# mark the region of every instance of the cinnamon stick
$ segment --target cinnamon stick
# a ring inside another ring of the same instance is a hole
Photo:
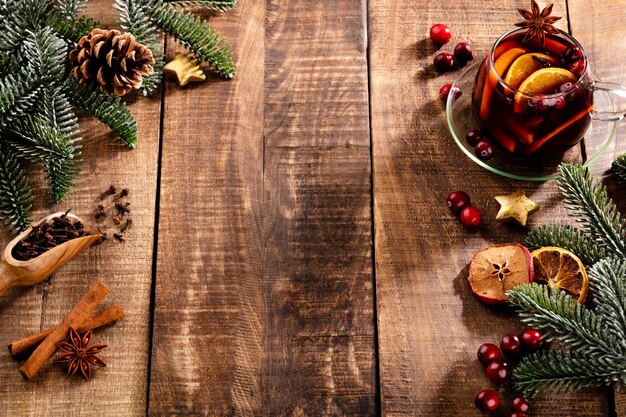
[[[64,340],[67,336],[70,327],[77,327],[82,324],[99,303],[108,295],[109,289],[103,281],[97,280],[88,291],[75,306],[42,342],[35,350],[29,358],[19,369],[23,376],[29,380],[37,373],[54,354],[57,349],[56,344]]]
[[[123,309],[119,304],[115,304],[90,315],[76,330],[77,332],[82,333],[105,325],[124,317],[125,314]],[[30,350],[34,348],[51,333],[55,327],[51,328],[25,338],[14,341],[8,345],[9,352],[13,355],[17,355]]]

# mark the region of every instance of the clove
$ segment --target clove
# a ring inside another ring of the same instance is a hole
[[[104,200],[108,197],[115,194],[116,193],[116,189],[114,185],[111,185],[109,188],[100,195],[100,200]]]

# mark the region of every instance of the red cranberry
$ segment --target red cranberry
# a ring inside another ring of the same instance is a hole
[[[533,110],[537,112],[542,113],[546,111],[550,108],[550,104],[547,99],[530,99],[527,103],[527,107],[531,110]]]
[[[450,29],[447,25],[443,24],[436,24],[431,27],[430,32],[430,37],[433,42],[440,46],[448,42],[451,38],[452,34]]]
[[[476,144],[475,151],[476,155],[482,160],[487,160],[491,159],[494,155],[494,146],[490,141],[486,139],[482,139]]]
[[[501,352],[499,348],[495,344],[491,343],[485,343],[480,346],[478,350],[477,355],[479,361],[486,365],[493,361],[501,359]]]
[[[488,389],[484,389],[476,394],[474,398],[475,403],[476,407],[483,411],[488,412],[494,411],[498,408],[500,401],[498,394],[494,390]]]
[[[521,351],[522,344],[520,340],[517,335],[511,334],[506,334],[501,338],[500,345],[500,349],[505,353],[512,356],[516,356]]]
[[[568,66],[568,70],[577,77],[579,78],[583,75],[585,68],[585,66],[584,61],[580,60],[572,62]]]
[[[441,100],[445,103],[446,103],[450,92],[452,88],[452,84],[447,84],[443,85],[439,91],[439,96]],[[462,91],[457,87],[455,87],[453,91],[453,100],[455,101],[462,95]]]
[[[527,417],[527,415],[525,413],[517,411],[515,411],[508,416],[511,417]]]
[[[465,42],[461,42],[455,46],[454,51],[454,55],[458,62],[463,63],[463,64],[471,60],[473,60],[474,56],[473,52],[470,45]]]
[[[521,396],[516,396],[518,397],[513,398],[511,402],[511,407],[513,410],[525,413],[529,410],[530,406],[530,402],[528,400]]]
[[[481,131],[479,130],[471,130],[467,132],[466,137],[466,142],[471,146],[475,147],[480,141],[484,139],[484,137]]]
[[[511,369],[510,365],[506,362],[501,360],[497,360],[488,364],[486,368],[486,372],[488,379],[492,382],[496,384],[501,384],[505,382],[510,378],[511,374]]]
[[[532,351],[537,350],[542,346],[543,342],[542,338],[542,334],[538,331],[533,329],[530,329],[523,332],[520,337],[525,347]]]
[[[578,60],[581,60],[583,57],[583,53],[581,49],[577,46],[573,45],[569,47],[563,52],[562,57],[563,61],[568,64]]]
[[[448,208],[457,215],[462,209],[470,204],[470,198],[468,194],[462,191],[454,191],[449,194],[446,200]]]
[[[560,110],[564,109],[566,104],[566,101],[564,97],[560,96],[561,97],[556,97],[552,99],[551,100],[551,104],[555,109]]]
[[[454,70],[456,63],[453,55],[449,53],[445,52],[441,52],[435,56],[434,61],[434,65],[439,72],[444,72]]]
[[[566,82],[561,84],[558,89],[557,93],[564,93],[565,99],[569,101],[572,101],[578,98],[580,95],[581,90],[579,86],[572,82]]]
[[[475,227],[480,225],[481,221],[481,215],[479,209],[473,206],[469,205],[461,210],[460,215],[460,220],[463,225],[469,227]]]

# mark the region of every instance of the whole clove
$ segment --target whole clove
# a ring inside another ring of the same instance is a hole
[[[104,204],[100,203],[97,207],[95,217],[96,219],[100,219],[104,217],[105,215]]]
[[[23,261],[35,258],[52,248],[71,240],[82,237],[94,234],[87,230],[80,220],[74,219],[68,217],[69,210],[62,215],[40,223],[32,227],[31,232],[22,240],[16,244],[12,250],[12,255],[16,260]]]
[[[130,219],[127,219],[124,225],[120,228],[120,232],[123,233],[127,231],[132,225],[133,223],[132,219],[128,218]]]
[[[109,188],[100,195],[100,200],[104,200],[108,197],[115,194],[116,193],[116,189],[114,185],[111,185]]]
[[[118,200],[123,198],[129,195],[129,190],[128,188],[124,188],[115,196],[115,200]]]
[[[117,233],[117,232],[113,234],[114,238],[121,242],[125,241],[125,238],[123,234],[121,233]]]

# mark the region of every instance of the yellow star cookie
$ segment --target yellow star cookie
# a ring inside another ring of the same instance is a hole
[[[198,64],[197,60],[191,59],[186,55],[181,54],[177,54],[175,58],[164,66],[163,69],[165,73],[176,78],[177,82],[180,86],[184,86],[190,82],[200,82],[205,80],[206,76]]]
[[[503,196],[496,196],[495,198],[501,206],[501,207],[495,219],[503,221],[513,220],[523,226],[526,226],[528,217],[529,214],[539,209],[539,206],[531,200],[525,196],[524,191],[518,190],[511,194]]]

